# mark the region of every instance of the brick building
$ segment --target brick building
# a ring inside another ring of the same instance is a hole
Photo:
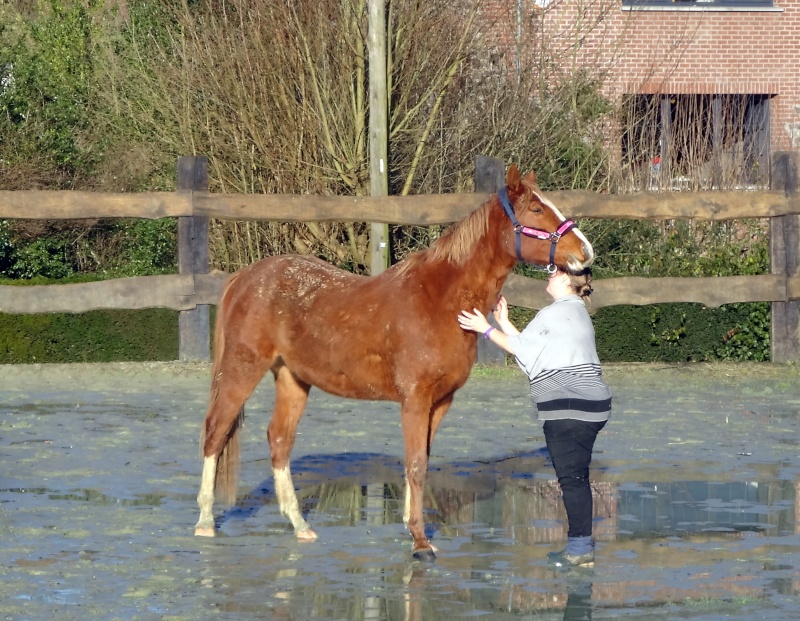
[[[692,189],[753,186],[768,184],[769,154],[775,151],[800,150],[800,0],[490,0],[492,31],[497,44],[516,55],[542,49],[568,72],[584,66],[602,76],[603,90],[624,109],[617,135],[622,168],[633,178],[645,171],[645,186],[665,182],[674,186],[692,177]]]

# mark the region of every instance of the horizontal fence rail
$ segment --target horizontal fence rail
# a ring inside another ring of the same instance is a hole
[[[242,195],[199,192],[108,194],[74,191],[0,191],[0,218],[47,220],[101,218],[158,218],[188,216],[204,216],[217,219],[246,221],[313,222],[379,221],[399,225],[431,225],[452,223],[463,218],[489,198],[490,193],[362,197],[302,195]],[[561,212],[575,218],[620,219],[690,219],[715,221],[748,218],[766,218],[787,215],[800,215],[800,195],[790,196],[784,191],[745,191],[646,193],[626,195],[600,194],[579,190],[546,192],[547,196],[558,206]]]
[[[160,307],[183,311],[202,305],[215,305],[228,274],[223,272],[213,272],[209,274],[141,276],[77,284],[25,286],[0,286],[0,312],[18,314],[58,312],[63,313],[78,313],[102,309],[140,309]],[[619,305],[644,305],[683,302],[698,303],[708,307],[741,302],[779,302],[800,299],[800,277],[788,277],[781,275],[761,275],[755,276],[703,277],[686,278],[672,277],[655,278],[627,277],[596,280],[590,304],[590,310]],[[546,282],[510,273],[502,291],[511,305],[535,309],[542,308],[552,300],[545,290]]]
[[[682,192],[623,195],[597,194],[585,191],[546,192],[549,198],[569,217],[602,219],[721,220],[770,217],[772,274],[705,278],[650,278],[628,277],[596,280],[591,309],[613,306],[690,302],[712,307],[739,302],[773,302],[773,361],[800,360],[800,278],[798,162],[796,153],[773,154],[773,190],[763,191]],[[181,189],[173,193],[106,194],[71,191],[0,191],[0,219],[179,218],[182,223],[206,218],[290,222],[382,222],[401,225],[431,225],[457,222],[489,198],[490,193],[372,197],[297,195],[229,195],[208,193],[204,190]],[[77,313],[101,309],[138,309],[161,307],[187,312],[216,303],[227,273],[205,273],[203,268],[182,269],[180,274],[126,278],[87,283],[39,286],[0,286],[0,312],[17,314],[58,312]],[[550,302],[543,281],[511,274],[502,290],[511,305],[537,309]]]

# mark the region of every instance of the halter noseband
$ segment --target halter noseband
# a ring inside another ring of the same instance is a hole
[[[515,238],[515,247],[518,260],[523,261],[521,254],[521,235],[542,240],[549,240],[551,243],[549,257],[549,263],[547,266],[531,265],[536,268],[551,274],[556,272],[557,268],[554,261],[556,246],[561,237],[572,229],[576,227],[575,221],[569,219],[563,220],[555,232],[549,233],[543,230],[521,225],[516,218],[513,208],[508,197],[506,187],[502,187],[498,192],[498,197],[501,205],[514,226]]]

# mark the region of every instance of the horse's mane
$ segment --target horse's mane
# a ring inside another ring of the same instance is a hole
[[[468,258],[478,240],[485,235],[488,229],[489,218],[488,217],[491,204],[495,199],[492,197],[462,220],[445,230],[442,234],[432,245],[430,249],[433,261],[445,261],[460,264]]]
[[[448,261],[459,264],[466,260],[478,240],[485,235],[488,229],[489,218],[488,217],[491,206],[499,201],[495,194],[479,208],[474,211],[461,221],[447,229],[431,246],[433,261]],[[536,184],[525,179],[521,179],[523,186],[533,194],[541,192]]]
[[[458,222],[449,227],[433,243],[429,248],[414,253],[404,259],[397,267],[396,275],[401,275],[412,267],[426,261],[439,262],[450,262],[459,265],[463,263],[474,249],[475,244],[487,232],[489,220],[488,214],[495,197],[491,197],[480,207]]]
[[[486,234],[489,226],[489,212],[493,205],[499,202],[497,196],[493,195],[479,207],[462,220],[445,230],[439,238],[434,241],[430,248],[410,255],[399,266],[397,274],[401,274],[414,265],[427,260],[438,262],[449,262],[459,265],[463,263],[473,251],[478,240]],[[535,183],[522,179],[523,186],[534,195],[538,195],[541,191]]]

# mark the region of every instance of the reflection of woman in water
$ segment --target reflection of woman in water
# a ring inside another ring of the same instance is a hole
[[[462,328],[480,333],[504,350],[514,355],[519,366],[529,376],[532,398],[537,406],[539,419],[544,421],[543,429],[548,450],[558,478],[568,519],[568,542],[565,550],[550,555],[550,562],[557,566],[591,566],[594,562],[594,543],[592,537],[593,504],[589,478],[589,469],[595,439],[608,420],[611,408],[611,394],[603,379],[596,349],[594,329],[584,303],[592,291],[586,275],[572,276],[559,270],[548,278],[547,291],[554,301],[539,311],[522,333],[509,321],[507,301],[501,296],[493,313],[500,329],[493,328],[479,310],[464,311],[457,317]]]
[[[581,581],[571,586],[568,595],[567,604],[564,613],[563,621],[591,621],[592,617],[591,599],[592,597],[592,582],[586,581]]]

